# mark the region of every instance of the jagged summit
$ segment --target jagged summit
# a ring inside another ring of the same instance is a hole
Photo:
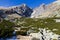
[[[23,6],[24,6],[24,7],[28,5],[24,4],[20,5]]]
[[[7,7],[0,6],[0,9],[9,9],[19,7],[26,7],[28,5],[24,4],[20,4],[22,5],[13,6]]]
[[[45,4],[43,2],[40,6],[34,9],[32,15],[31,13],[31,18],[36,17],[34,18],[38,18],[40,16],[42,16],[40,15],[46,11],[46,9],[47,9]]]
[[[12,6],[7,8],[11,8],[22,7],[26,7],[28,5],[24,4],[20,4],[22,5]]]
[[[19,16],[30,17],[32,12],[34,11],[25,4],[21,4],[23,5],[19,5],[10,7],[0,7],[0,13],[1,17],[5,17],[3,18],[13,15],[15,18],[15,15]]]

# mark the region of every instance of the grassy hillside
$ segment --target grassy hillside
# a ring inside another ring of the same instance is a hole
[[[38,19],[34,18],[35,19],[29,18],[20,18],[22,19],[17,19],[19,20],[15,23],[18,25],[22,27],[23,25],[23,27],[27,27],[28,29],[28,30],[33,28],[33,30],[37,31],[39,27],[40,28],[47,28],[51,30],[56,29],[57,29],[57,31],[53,31],[54,33],[59,34],[60,34],[60,22],[57,22],[53,19],[55,18],[51,18],[41,19],[36,18]]]

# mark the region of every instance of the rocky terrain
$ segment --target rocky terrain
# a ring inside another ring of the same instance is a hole
[[[5,18],[10,18],[10,19],[23,17],[30,17],[30,16],[33,11],[33,10],[26,5],[27,4],[21,4],[23,5],[14,6],[6,8],[4,7],[0,7],[0,17]]]
[[[57,1],[53,2],[51,4],[46,5],[43,3],[42,5],[39,6],[40,6],[34,9],[29,8],[26,4],[22,4],[23,5],[13,6],[13,7],[8,7],[8,8],[5,8],[5,7],[0,7],[0,31],[1,33],[0,33],[0,37],[2,37],[3,38],[4,37],[5,38],[5,37],[8,37],[14,35],[16,37],[17,36],[17,38],[16,39],[18,39],[18,40],[31,40],[32,39],[32,40],[53,40],[54,39],[54,40],[58,40],[59,39],[60,40],[60,1],[58,0]],[[11,40],[13,40],[12,38]],[[2,19],[2,18],[4,18]],[[37,39],[37,38],[39,38]],[[42,19],[41,19],[42,18]],[[44,19],[43,18],[44,18]],[[15,39],[15,38],[14,39]]]
[[[60,17],[60,1],[58,0],[56,1],[55,1],[47,5],[43,4],[36,8],[34,10],[31,16],[31,18],[41,18],[44,17],[42,18],[51,17],[57,16],[55,17]]]
[[[41,17],[45,18],[50,17],[55,17],[53,16],[58,17],[60,17],[60,1],[58,0],[53,2],[49,4],[47,4],[47,5],[43,3],[43,4],[40,5],[40,6],[33,9],[29,8],[26,4],[19,5],[17,6],[7,7],[9,8],[4,7],[0,7],[0,17],[7,19],[7,18],[11,19],[18,18],[25,17],[38,18],[43,18]]]

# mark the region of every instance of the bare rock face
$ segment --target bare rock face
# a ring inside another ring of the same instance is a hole
[[[19,6],[7,7],[9,8],[1,7],[0,8],[0,17],[4,18],[9,17],[13,18],[16,17],[30,17],[32,12],[34,11],[25,4],[23,4]]]
[[[60,17],[60,1],[55,1],[50,4],[46,5],[44,4],[34,9],[33,14],[32,12],[31,18],[41,18],[52,17],[57,16],[55,17]]]
[[[35,8],[32,14],[31,13],[31,18],[40,18],[41,14],[43,14],[46,10],[47,9],[45,4],[40,5],[39,7]]]

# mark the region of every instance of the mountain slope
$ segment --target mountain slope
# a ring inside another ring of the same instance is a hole
[[[22,4],[22,5],[10,7],[6,8],[4,7],[0,7],[0,17],[6,18],[7,17],[12,17],[10,18],[14,17],[18,17],[16,16],[20,17],[23,16],[21,17],[25,16],[23,17],[30,17],[30,16],[33,11],[33,10],[26,5],[27,4]]]
[[[46,5],[44,4],[34,9],[34,11],[31,16],[31,18],[43,18],[50,17],[54,17],[56,14],[56,17],[60,17],[60,1],[56,1],[48,5]]]

